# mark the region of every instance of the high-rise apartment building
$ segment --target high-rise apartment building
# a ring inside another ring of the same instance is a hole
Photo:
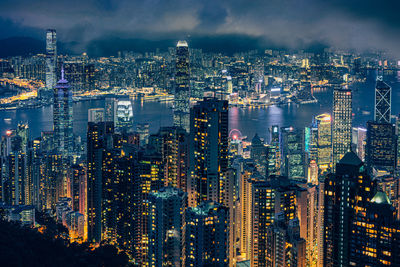
[[[185,215],[185,221],[183,231],[183,266],[229,266],[229,221],[229,209],[217,203],[207,201],[193,208],[191,207],[186,210]]]
[[[88,240],[90,242],[100,243],[102,231],[101,213],[102,209],[103,176],[102,172],[103,158],[103,154],[104,150],[107,146],[107,142],[110,136],[114,131],[113,122],[102,122],[98,123],[88,122],[87,141],[87,218]]]
[[[220,100],[213,98],[206,98],[192,108],[191,117],[190,143],[189,180],[188,186],[189,202],[189,206],[193,207],[206,200],[219,201],[221,176],[225,173],[228,167],[228,137],[229,133],[228,126],[228,102],[224,100]]]
[[[164,187],[157,191],[150,193],[148,199],[149,203],[148,218],[148,239],[149,237],[148,262],[149,266],[182,266],[182,248],[183,234],[182,229],[184,222],[184,214],[187,202],[187,195],[181,189],[170,187]]]

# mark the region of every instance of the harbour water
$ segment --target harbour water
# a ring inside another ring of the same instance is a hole
[[[252,138],[256,132],[262,137],[266,138],[269,134],[268,130],[272,125],[301,127],[305,127],[311,123],[313,116],[326,112],[330,113],[332,109],[332,89],[328,88],[319,92],[314,92],[314,96],[318,99],[318,103],[301,105],[291,104],[283,106],[272,106],[264,108],[254,108],[248,107],[244,108],[236,107],[231,107],[229,111],[229,119],[230,129],[237,129],[245,136]],[[32,138],[40,136],[41,131],[48,131],[52,130],[52,106],[47,106],[34,109],[21,109],[6,111],[0,111],[0,133],[3,135],[7,129],[15,128],[19,122],[28,122],[30,130],[30,135]],[[168,126],[172,125],[172,102],[144,101],[137,99],[133,101],[134,126],[138,123],[146,122],[150,124],[150,132],[154,133],[162,126]],[[363,83],[356,83],[351,86],[353,90],[353,108],[354,118],[353,125],[365,127],[366,122],[373,118],[375,75],[372,74],[367,77],[367,81]],[[91,101],[82,101],[74,104],[74,133],[81,136],[85,140],[86,134],[88,109],[102,107],[104,106],[104,100],[93,100]],[[400,113],[400,84],[398,76],[387,77],[387,81],[392,87],[392,114],[397,115]]]

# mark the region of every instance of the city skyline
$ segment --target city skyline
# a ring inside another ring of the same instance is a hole
[[[73,35],[66,27],[58,26],[42,28],[45,53],[0,56],[0,226],[0,249],[5,255],[5,265],[48,265],[68,266],[85,265],[92,266],[263,267],[287,267],[400,266],[400,74],[400,64],[395,55],[376,51],[365,53],[328,48],[313,52],[300,49],[276,49],[269,47],[242,50],[233,43],[223,43],[238,50],[234,53],[220,53],[195,47],[188,35],[174,39],[174,43],[143,52],[130,47],[109,56],[95,56],[91,53],[60,53],[62,34]],[[269,4],[235,2],[230,5],[223,1],[219,3],[191,3],[193,10],[187,7],[175,8],[158,3],[153,12],[162,16],[151,23],[136,22],[157,40],[157,22],[167,20],[161,29],[168,36],[172,26],[204,34],[216,30],[215,43],[224,33],[216,24],[230,30],[235,23],[229,20],[240,15],[243,23],[235,26],[235,35],[247,24],[248,11],[259,14],[255,7],[264,8]],[[106,31],[114,31],[114,16],[131,4],[103,1],[93,11],[94,17],[99,11],[110,24]],[[289,1],[281,16],[308,14],[308,8],[301,14],[291,9],[308,3],[314,4],[310,9],[323,13],[327,20],[333,10],[323,11],[317,0]],[[82,28],[81,49],[106,30],[100,27],[98,32],[88,33]],[[85,12],[95,4],[84,2],[73,10]],[[151,4],[145,1],[135,7],[146,13]],[[65,4],[48,2],[48,10],[56,10]],[[60,255],[71,255],[69,260],[56,263]],[[69,7],[58,18],[71,17]],[[246,28],[246,34],[255,36],[255,28]],[[303,18],[295,17],[287,23],[302,22]],[[190,23],[200,13],[203,19]],[[87,24],[96,23],[88,15]],[[167,14],[176,14],[173,18],[161,17]],[[35,5],[30,15],[35,18]],[[22,11],[17,4],[14,12]],[[271,8],[280,6],[273,1]]]

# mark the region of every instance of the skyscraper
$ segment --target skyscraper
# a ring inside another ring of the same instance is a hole
[[[377,80],[375,90],[375,98],[374,119],[375,121],[381,123],[390,123],[391,119],[391,87],[384,82],[382,77],[381,76],[377,78]]]
[[[368,203],[374,195],[375,186],[373,180],[367,173],[363,163],[354,152],[349,152],[336,164],[336,172],[327,176],[324,182],[324,201],[323,244],[323,266],[349,266],[350,246],[350,242],[352,238],[352,231],[351,224],[355,217],[356,212],[363,211]]]
[[[102,179],[103,152],[106,147],[107,135],[112,134],[114,131],[113,122],[100,122],[98,123],[88,122],[87,141],[87,214],[88,241],[99,243],[101,240],[101,231],[102,189]]]
[[[305,166],[305,158],[304,141],[303,132],[292,127],[282,128],[282,147],[282,155],[284,167],[284,174],[292,179],[306,179]]]
[[[396,212],[388,197],[384,192],[378,191],[366,206],[364,210],[360,210],[356,215],[354,220],[352,221],[353,235],[350,241],[350,266],[398,266],[400,263],[400,222],[396,218]]]
[[[190,144],[191,151],[189,157],[189,181],[188,186],[189,202],[189,206],[195,206],[206,200],[219,201],[221,176],[225,173],[228,167],[228,102],[225,100],[220,100],[213,98],[206,98],[192,108],[191,117]]]
[[[346,152],[350,151],[352,139],[352,91],[348,89],[335,88],[333,94],[333,127],[332,134],[333,156],[333,166],[346,154]]]
[[[183,236],[182,229],[184,221],[184,212],[186,207],[187,197],[186,193],[179,189],[171,187],[165,187],[157,191],[149,194],[148,230],[149,240],[148,262],[149,266],[181,266],[182,248],[182,240]]]
[[[190,116],[190,77],[189,54],[189,50],[188,45],[186,41],[179,41],[176,48],[176,55],[175,78],[175,82],[174,115],[174,125],[181,127],[189,133],[190,127],[190,122],[189,124]]]
[[[392,124],[385,122],[377,122],[367,121],[367,132],[366,157],[366,161],[367,167],[371,170],[374,168],[384,169],[390,172],[394,172],[396,167],[397,149],[397,137],[395,134],[395,128]]]
[[[281,212],[282,223],[287,226],[291,220],[296,219],[296,193],[299,189],[296,185],[292,185],[287,177],[279,176],[272,176],[266,181],[254,181],[251,186],[252,190],[251,194],[252,199],[251,210],[251,253],[250,258],[251,262],[251,266],[272,266],[276,258],[270,249],[268,249],[272,244],[270,228]]]
[[[330,167],[332,162],[332,135],[331,116],[328,114],[322,114],[316,117],[317,125],[317,163],[318,167],[322,172]]]
[[[57,150],[63,157],[70,156],[73,150],[73,129],[72,118],[73,108],[72,93],[69,86],[68,82],[64,77],[64,71],[62,68],[61,73],[61,79],[57,83],[54,89],[53,108],[53,126],[54,134],[55,146]]]
[[[400,262],[400,221],[396,219],[396,214],[395,209],[392,205],[387,195],[383,191],[378,191],[370,201],[366,204],[365,209],[358,211],[354,219],[351,223],[352,231],[352,237],[350,240],[350,254],[349,258],[350,266],[399,266]]]
[[[217,203],[207,201],[194,208],[188,208],[185,213],[185,222],[183,230],[184,234],[183,242],[183,266],[229,266],[229,222],[229,209]]]
[[[46,88],[47,90],[51,90],[55,87],[56,83],[56,77],[57,55],[56,34],[56,29],[48,29],[46,32]]]
[[[186,192],[188,165],[188,135],[184,129],[175,126],[171,127],[161,127],[158,133],[154,134],[149,137],[149,146],[155,148],[157,152],[162,156],[164,168],[165,181],[165,186],[170,186],[177,187]]]

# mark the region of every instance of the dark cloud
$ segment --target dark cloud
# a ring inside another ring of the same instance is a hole
[[[96,46],[118,38],[125,41],[114,43],[131,44],[135,40],[148,40],[152,42],[159,40],[175,40],[190,35],[205,43],[213,43],[218,47],[222,44],[218,41],[210,42],[212,38],[221,37],[227,47],[247,45],[251,48],[255,44],[262,46],[266,45],[291,48],[307,48],[315,44],[360,50],[375,49],[386,50],[400,57],[398,46],[400,39],[400,21],[397,14],[400,9],[400,1],[394,0],[377,1],[369,0],[267,0],[201,0],[102,0],[98,1],[92,0],[44,0],[40,1],[24,0],[1,0],[0,5],[0,35],[4,37],[19,35],[39,37],[43,36],[43,30],[47,28],[56,28],[61,41],[70,45],[70,49],[79,52],[90,49],[100,51],[104,49]],[[236,38],[242,41],[225,39],[230,36]]]

